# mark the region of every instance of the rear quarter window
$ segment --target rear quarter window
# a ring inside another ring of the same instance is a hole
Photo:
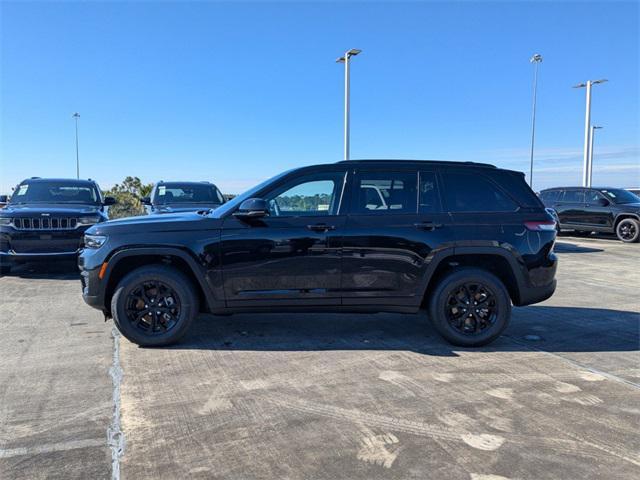
[[[454,212],[512,212],[518,209],[519,205],[490,180],[481,174],[473,173],[443,172],[443,194],[447,210]]]

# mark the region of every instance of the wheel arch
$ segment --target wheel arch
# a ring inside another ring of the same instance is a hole
[[[105,284],[104,299],[104,308],[107,313],[111,314],[110,310],[111,300],[118,284],[122,278],[132,271],[143,266],[158,264],[159,265],[169,265],[182,273],[190,279],[196,289],[196,293],[200,304],[200,309],[208,311],[212,309],[211,301],[212,297],[210,289],[204,280],[204,270],[189,253],[175,247],[149,248],[142,247],[121,250],[116,252],[108,259],[104,277]]]
[[[471,267],[483,269],[491,273],[501,280],[507,290],[514,305],[522,304],[521,290],[524,286],[524,280],[515,256],[507,250],[501,247],[456,247],[447,250],[444,254],[434,258],[426,284],[423,291],[421,307],[426,307],[431,295],[442,278],[449,273],[461,267]]]
[[[620,213],[616,215],[614,222],[614,233],[617,228],[618,224],[623,220],[629,218],[633,219],[637,221],[640,221],[640,217],[636,214],[630,213]]]

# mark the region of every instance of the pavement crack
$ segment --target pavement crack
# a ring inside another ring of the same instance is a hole
[[[121,387],[123,372],[120,362],[120,335],[115,326],[112,330],[113,344],[113,354],[112,365],[109,371],[112,381],[113,387],[112,398],[113,408],[112,419],[107,431],[107,444],[111,450],[112,464],[112,480],[120,480],[120,459],[124,452],[125,442],[124,435],[121,429]]]

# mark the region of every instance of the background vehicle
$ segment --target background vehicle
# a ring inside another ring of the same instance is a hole
[[[637,242],[640,236],[640,197],[624,189],[611,188],[559,187],[541,191],[540,196],[546,206],[555,210],[559,219],[561,229],[568,229],[587,234],[593,232],[615,233],[622,242]]]
[[[199,310],[220,313],[251,311],[292,311],[417,312],[425,308],[437,330],[454,345],[481,346],[497,338],[509,322],[511,305],[526,305],[542,301],[554,293],[557,261],[553,251],[556,224],[525,182],[523,174],[474,163],[398,161],[349,161],[301,168],[283,173],[261,184],[215,210],[124,219],[94,226],[85,234],[85,248],[79,258],[85,302],[112,317],[124,336],[141,345],[164,345],[179,340]]]
[[[154,187],[150,197],[146,197],[142,199],[143,204],[150,206],[148,210],[150,214],[195,211],[205,209],[213,209],[218,207],[225,202],[224,197],[218,188],[213,184],[209,182],[168,182],[160,181]]]
[[[0,210],[0,269],[3,274],[9,273],[12,265],[20,262],[71,258],[75,257],[80,247],[84,231],[92,225],[105,221],[107,217],[103,207],[116,203],[112,197],[102,198],[101,190],[93,180],[48,179],[32,178],[20,183],[15,189],[10,201],[4,209]]]

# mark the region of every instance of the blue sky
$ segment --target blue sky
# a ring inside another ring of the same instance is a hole
[[[529,59],[534,52],[545,56],[540,69],[536,155],[535,188],[579,183],[581,176],[585,92],[570,87],[587,79],[608,78],[610,82],[593,88],[593,122],[605,126],[596,135],[594,183],[622,186],[640,185],[639,62],[639,2],[314,2],[188,2],[46,2],[1,2],[1,106],[0,193],[29,176],[75,177],[74,111],[80,112],[81,176],[95,178],[104,189],[132,174],[145,180],[213,180],[225,192],[236,193],[289,167],[341,160],[342,152],[343,69],[334,59],[351,47],[364,50],[352,63],[352,158],[412,158],[484,161],[527,172],[530,130],[532,69]]]

